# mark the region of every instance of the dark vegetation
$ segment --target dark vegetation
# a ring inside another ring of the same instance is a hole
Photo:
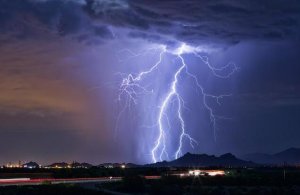
[[[98,184],[92,189],[88,189],[78,185],[50,185],[14,187],[0,187],[0,195],[31,194],[88,194],[100,194],[112,192],[119,192],[131,194],[210,194],[290,194],[300,194],[300,169],[295,167],[280,167],[276,168],[272,167],[229,169],[225,170],[226,176],[218,176],[212,177],[208,176],[190,177],[182,177],[171,175],[180,172],[188,172],[189,168],[172,169],[168,168],[153,168],[145,167],[120,169],[122,168],[99,168],[95,167],[88,169],[34,169],[30,170],[16,169],[1,169],[0,174],[18,174],[21,170],[22,174],[49,174],[53,177],[57,178],[78,177],[122,176],[124,176],[123,180],[119,182],[104,183]],[[162,179],[153,179],[152,181],[143,177],[151,175],[160,175]]]
[[[161,179],[155,180],[145,180],[142,176],[128,175],[124,178],[122,182],[110,183],[102,184],[101,187],[113,191],[126,192],[124,193],[145,194],[300,194],[300,170],[292,168],[286,170],[285,178],[281,168],[261,168],[257,169],[237,169],[227,170],[230,172],[225,176],[218,176],[212,177],[208,176],[192,177],[183,177],[168,175],[164,175]]]
[[[109,183],[102,185],[102,188],[109,189],[112,191],[116,191],[128,193],[139,194],[202,194],[258,194],[296,194],[300,194],[300,190],[299,186],[291,185],[264,185],[249,183],[242,186],[242,182],[233,182],[229,179],[225,179],[225,177],[208,177],[188,178],[184,178],[184,179],[172,176],[163,177],[161,180],[144,180],[142,177],[138,178],[128,178],[122,182],[114,183]]]

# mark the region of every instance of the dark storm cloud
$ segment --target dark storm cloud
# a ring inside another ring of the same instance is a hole
[[[140,32],[134,31],[133,32],[129,32],[128,35],[131,38],[137,38],[145,40],[151,42],[163,44],[167,45],[169,47],[174,47],[178,46],[178,42],[174,40],[154,34],[144,32]]]
[[[5,41],[9,38],[15,38],[23,40],[35,38],[33,39],[45,38],[52,35],[57,35],[62,37],[66,36],[70,36],[80,41],[91,42],[100,39],[112,39],[113,37],[112,33],[106,26],[99,24],[94,24],[92,20],[82,11],[82,5],[75,1],[69,1],[51,0],[47,1],[31,0],[16,0],[12,1],[8,0],[2,0],[0,3],[0,23],[1,27],[0,30],[1,35]]]
[[[190,44],[235,44],[245,40],[282,40],[299,38],[300,30],[300,5],[297,0],[251,1],[223,0],[214,1],[198,0],[183,1],[177,0],[150,0],[141,1],[139,0],[87,0],[83,1],[73,0],[49,0],[45,1],[37,0],[1,0],[0,19],[1,31],[13,33],[16,37],[23,38],[41,33],[50,32],[63,36],[70,35],[76,35],[76,39],[80,41],[92,42],[91,38],[98,37],[104,40],[114,38],[109,26],[123,28],[129,30],[129,37],[145,39],[150,41],[169,44],[169,42],[180,41],[186,42]]]
[[[222,0],[216,1],[193,0],[187,1],[167,1],[151,0],[140,1],[136,0],[128,1],[112,1],[113,5],[110,10],[108,1],[100,0],[87,0],[86,11],[94,17],[107,23],[123,27],[129,28],[140,33],[140,38],[144,39],[149,34],[149,39],[153,39],[153,35],[163,37],[154,39],[163,41],[167,35],[169,38],[190,43],[222,43],[233,44],[245,40],[277,40],[299,38],[300,28],[300,5],[298,1],[294,0],[284,1],[280,0],[270,1],[258,1],[260,0],[248,1]],[[136,38],[139,33],[135,33]],[[106,8],[102,9],[105,4]]]

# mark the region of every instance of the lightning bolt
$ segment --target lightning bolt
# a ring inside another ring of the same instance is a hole
[[[159,48],[160,52],[158,61],[149,69],[136,74],[127,74],[122,80],[119,90],[119,101],[124,95],[126,98],[125,105],[121,112],[122,112],[131,106],[131,102],[137,105],[137,99],[139,95],[153,93],[153,90],[150,90],[146,87],[139,84],[140,81],[159,67],[162,62],[163,57],[166,53],[170,54],[180,61],[180,65],[173,74],[173,78],[171,84],[160,105],[156,124],[158,127],[158,136],[151,151],[152,160],[155,164],[158,160],[162,161],[164,156],[169,160],[169,155],[166,149],[167,136],[164,121],[166,120],[169,125],[170,123],[168,116],[168,109],[175,100],[177,104],[177,109],[176,116],[180,125],[180,134],[178,140],[178,146],[174,155],[175,159],[179,158],[182,155],[183,143],[186,138],[193,149],[195,144],[199,144],[187,131],[184,119],[182,114],[185,102],[177,89],[180,75],[185,74],[191,78],[192,78],[196,86],[199,90],[203,98],[203,104],[208,112],[211,121],[215,139],[216,139],[216,123],[217,119],[223,119],[226,117],[215,115],[213,108],[208,103],[208,99],[213,99],[216,103],[220,105],[220,100],[225,97],[230,96],[230,94],[214,95],[207,93],[204,88],[199,82],[197,77],[189,71],[183,55],[186,54],[193,54],[195,57],[200,59],[211,71],[217,78],[225,79],[229,77],[238,70],[238,67],[232,62],[224,66],[217,68],[211,65],[207,56],[200,55],[199,48],[190,46],[183,43],[180,47],[172,51],[166,49],[166,46],[160,46]],[[127,49],[123,51],[127,51],[132,57],[138,57],[148,52],[154,48],[152,48],[142,53],[135,53]]]
[[[122,95],[126,94],[127,98],[128,96],[130,100],[136,104],[137,104],[137,95],[138,95],[144,92],[152,92],[150,91],[144,87],[138,84],[138,80],[139,81],[148,74],[152,72],[161,64],[163,54],[167,51],[165,46],[162,46],[160,47],[161,51],[159,55],[159,59],[149,70],[143,71],[136,75],[130,74],[128,75],[124,78],[122,80],[119,91],[120,91],[118,100],[119,99],[120,100]],[[129,50],[133,57],[138,57],[144,54],[144,53],[137,54]]]

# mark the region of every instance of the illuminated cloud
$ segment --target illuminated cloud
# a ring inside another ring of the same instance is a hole
[[[166,43],[173,43],[178,41],[185,42],[191,45],[207,44],[223,46],[236,44],[242,41],[253,40],[277,41],[297,38],[300,32],[299,25],[300,21],[299,17],[300,7],[298,1],[292,0],[287,3],[283,1],[276,0],[271,2],[257,0],[242,2],[236,0],[208,1],[204,0],[180,1],[169,1],[147,0],[143,1],[135,0],[130,1],[120,0],[67,0],[63,1],[53,0],[42,1],[22,0],[4,1],[1,3],[0,20],[1,27],[3,33],[8,33],[16,37],[21,38],[36,37],[36,34],[45,33],[54,33],[62,36],[71,35],[76,37],[80,41],[100,43],[107,39],[112,39],[114,36],[114,29],[119,32],[119,28],[127,30],[128,37],[145,39],[153,42]]]

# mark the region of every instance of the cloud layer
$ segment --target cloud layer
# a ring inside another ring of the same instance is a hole
[[[127,30],[127,36],[134,38],[139,38],[161,43],[171,43],[182,41],[191,44],[234,44],[248,40],[286,40],[299,39],[300,29],[300,5],[297,0],[291,0],[285,1],[281,0],[267,1],[254,0],[250,1],[224,0],[213,1],[199,0],[182,1],[178,0],[167,0],[163,1],[157,0],[132,0],[128,1],[122,0],[66,0],[62,1],[56,0],[17,0],[13,1],[5,0],[1,0],[0,23],[4,28],[0,28],[2,33],[9,33],[19,38],[37,37],[39,33],[51,33],[63,36],[71,35],[79,41],[83,41],[90,44],[97,43],[114,38],[114,33],[111,28],[123,29]]]

